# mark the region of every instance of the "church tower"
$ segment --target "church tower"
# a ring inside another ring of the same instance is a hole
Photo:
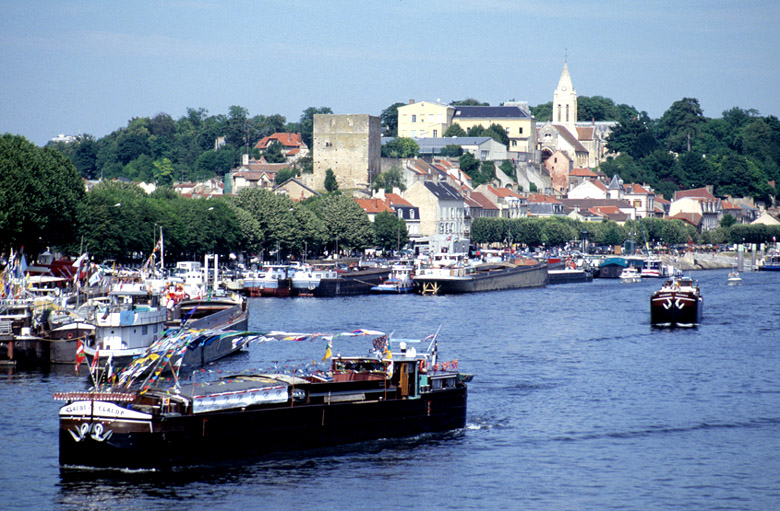
[[[566,60],[556,89],[554,93],[552,119],[552,124],[563,125],[572,135],[577,136],[576,126],[577,120],[577,99],[576,92],[573,87]]]

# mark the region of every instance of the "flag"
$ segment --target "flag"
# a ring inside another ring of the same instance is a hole
[[[99,349],[96,349],[94,357],[90,367],[90,373],[93,373],[96,369],[99,357]]]
[[[84,351],[84,346],[82,340],[79,338],[77,341],[76,357],[75,364],[75,371],[78,375],[79,366],[83,363],[86,358]]]
[[[322,360],[324,363],[327,359],[332,357],[332,343],[329,342],[327,346],[325,354],[322,359]]]

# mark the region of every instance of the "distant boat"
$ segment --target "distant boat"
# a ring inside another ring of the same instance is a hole
[[[729,273],[727,280],[727,284],[730,285],[739,285],[742,283],[742,279],[738,271],[733,271]]]
[[[255,276],[245,278],[243,282],[243,292],[250,296],[270,296],[285,297],[290,296],[292,287],[291,275],[292,271],[290,265],[268,265]]]
[[[698,284],[689,277],[672,277],[664,282],[661,288],[651,295],[651,325],[656,326],[677,326],[688,327],[695,326],[701,323],[703,307],[703,299]]]
[[[621,283],[636,283],[641,282],[641,275],[639,271],[633,266],[629,266],[622,271],[620,275],[620,279]]]
[[[371,293],[408,293],[414,291],[414,283],[412,279],[413,267],[408,264],[398,264],[392,266],[390,276],[387,280],[371,288]]]
[[[292,285],[292,294],[298,296],[313,296],[315,289],[319,286],[322,278],[333,279],[339,277],[334,263],[323,264],[317,263],[315,264],[305,264],[295,269],[291,279]]]
[[[525,288],[546,286],[548,281],[548,263],[533,260],[517,259],[511,262],[474,264],[468,261],[463,254],[453,254],[435,255],[432,266],[418,269],[413,278],[416,290],[421,294],[428,295],[451,294]]]
[[[764,256],[761,260],[758,266],[759,270],[766,271],[780,271],[780,253],[776,252],[772,252]]]

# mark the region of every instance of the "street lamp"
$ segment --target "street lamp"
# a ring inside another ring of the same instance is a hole
[[[586,254],[588,253],[587,249],[588,245],[589,231],[585,228],[581,233],[582,248],[582,252]]]

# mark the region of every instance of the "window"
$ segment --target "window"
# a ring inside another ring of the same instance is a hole
[[[411,130],[411,136],[414,137],[416,136],[416,130]]]
[[[506,131],[507,136],[511,135],[510,134],[510,128],[508,127],[507,126]]]
[[[569,109],[570,105],[567,104],[566,107],[566,122],[569,122]]]
[[[414,215],[414,210],[409,210],[409,217],[410,219],[414,219],[415,213]]]
[[[519,134],[522,135],[523,133],[523,127],[519,127]]]
[[[438,131],[434,129],[433,132],[433,138],[438,138]]]
[[[515,147],[517,146],[517,142],[516,140],[512,140],[511,143],[512,146]]]
[[[562,105],[558,104],[557,115],[557,121],[560,122],[561,120],[561,106]]]
[[[411,121],[412,123],[416,123],[417,116],[415,115],[410,116],[412,117]]]

